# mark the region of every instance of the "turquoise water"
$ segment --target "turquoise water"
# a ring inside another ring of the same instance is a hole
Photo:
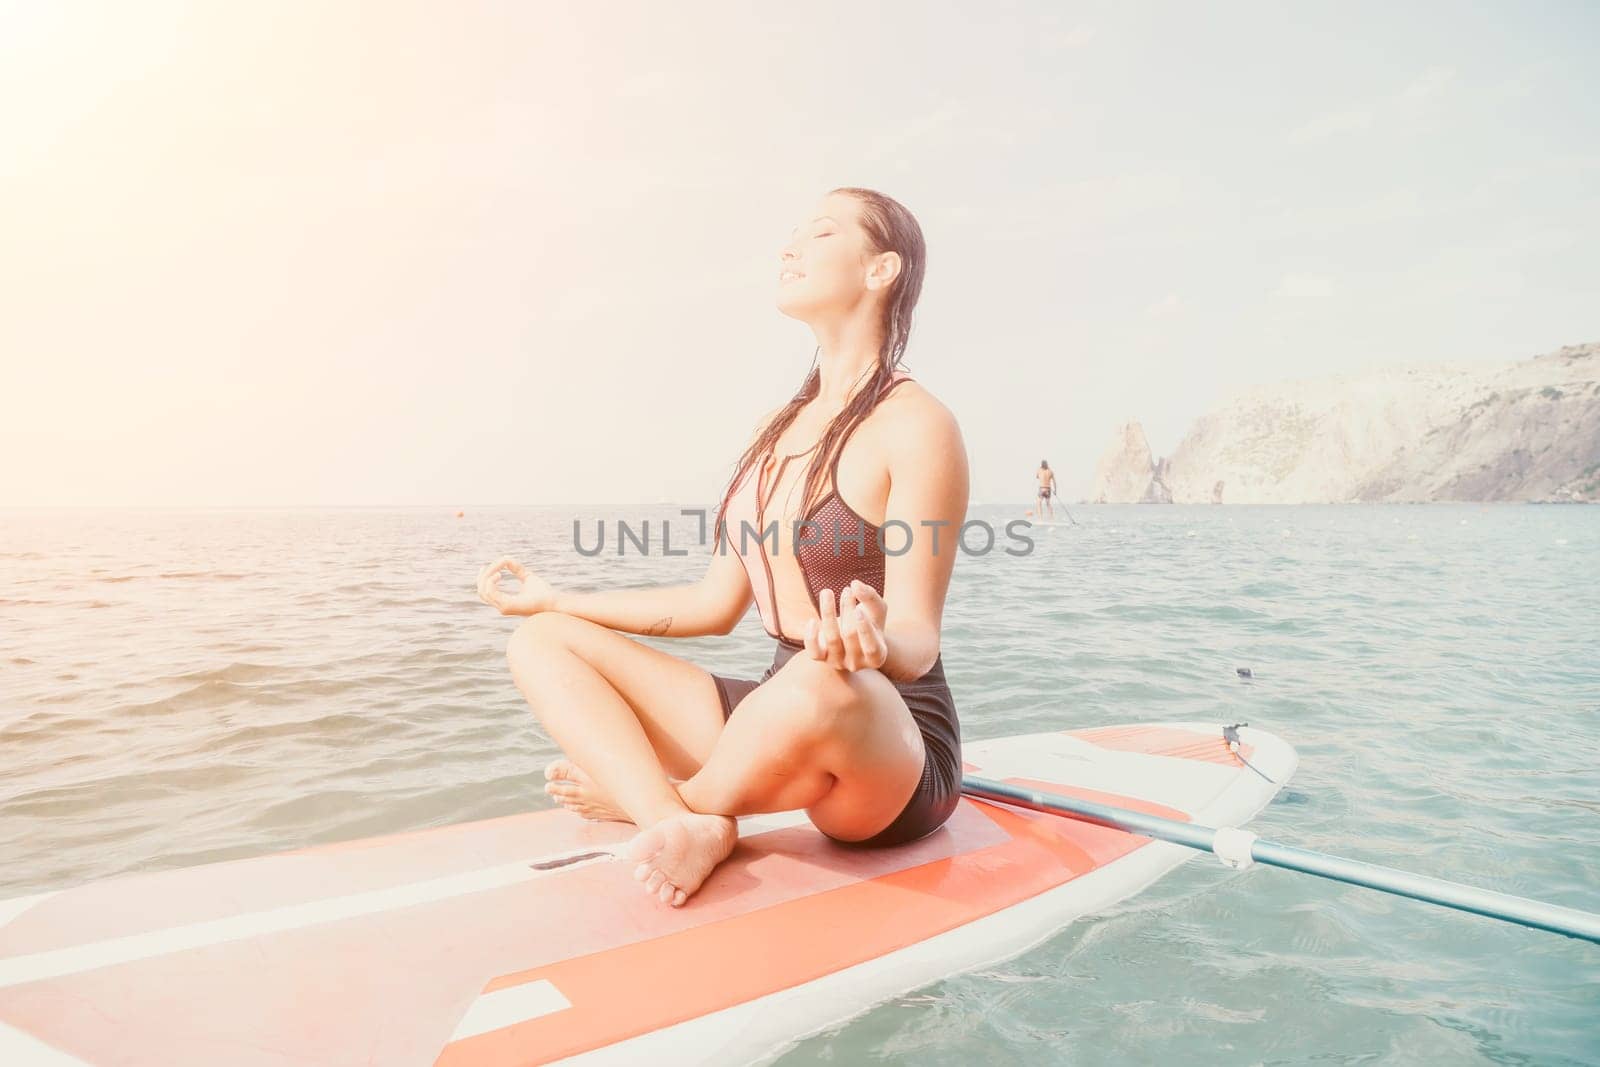
[[[1468,506],[1266,508],[1074,507],[1078,525],[1036,530],[1032,555],[963,556],[956,565],[943,645],[967,738],[1149,719],[1246,719],[1290,739],[1302,756],[1299,774],[1254,826],[1264,837],[1579,907],[1600,908],[1600,508]],[[472,580],[483,561],[510,552],[573,587],[656,584],[695,577],[704,557],[582,557],[572,550],[570,509],[449,512],[440,510],[5,512],[0,524],[0,898],[133,871],[167,868],[546,807],[537,779],[554,748],[537,733],[504,669],[504,640],[514,625],[475,601]],[[1269,869],[1234,872],[1199,858],[1109,913],[1074,925],[1016,959],[924,988],[799,1045],[780,1061],[962,1063],[1600,1063],[1600,947]],[[652,642],[714,670],[755,676],[771,656],[754,617],[728,638]],[[588,538],[598,517],[661,520],[677,514],[665,507],[580,511]],[[975,507],[998,525],[1012,515]]]

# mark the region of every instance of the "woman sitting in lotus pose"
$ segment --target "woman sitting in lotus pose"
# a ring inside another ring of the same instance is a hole
[[[565,756],[546,768],[546,790],[562,805],[589,818],[632,821],[639,829],[626,852],[647,892],[680,907],[735,847],[736,816],[803,809],[819,831],[845,845],[888,846],[920,838],[941,826],[958,804],[962,768],[958,721],[940,657],[941,618],[968,498],[967,456],[952,412],[900,369],[927,261],[920,226],[901,204],[872,190],[843,187],[823,198],[781,251],[776,306],[812,328],[819,346],[815,365],[789,403],[763,417],[738,463],[717,512],[716,547],[703,579],[691,585],[585,593],[564,593],[510,558],[491,563],[478,576],[479,597],[505,614],[529,616],[511,636],[507,655],[515,682]],[[753,600],[777,649],[760,680],[721,677],[624,634],[682,637],[730,633]],[[498,586],[506,571],[521,583],[513,594]]]

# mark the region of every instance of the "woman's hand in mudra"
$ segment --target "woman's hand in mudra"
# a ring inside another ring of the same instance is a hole
[[[853,581],[838,596],[837,608],[832,590],[824,590],[819,594],[818,607],[820,618],[809,623],[806,630],[805,647],[812,657],[841,670],[851,671],[880,668],[887,659],[888,648],[883,629],[887,614],[886,604],[876,590],[862,581]]]
[[[530,616],[552,608],[556,594],[550,584],[513,559],[506,557],[483,568],[479,573],[477,583],[477,594],[480,600],[506,615]],[[520,583],[517,591],[508,593],[500,588],[499,582],[502,572],[510,572]]]

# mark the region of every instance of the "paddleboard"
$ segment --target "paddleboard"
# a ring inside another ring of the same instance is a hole
[[[940,978],[1016,955],[1082,916],[1115,904],[1196,854],[1187,849],[1055,815],[965,798],[946,826],[921,840],[885,850],[848,849],[825,839],[799,812],[740,819],[740,845],[686,906],[674,910],[645,895],[626,861],[612,860],[633,829],[550,810],[173,871],[121,877],[0,903],[0,1065],[228,1065],[232,1067],[365,1064],[494,1067],[563,1061],[582,1064],[739,1063],[771,1059],[799,1039]],[[967,741],[967,773],[1208,825],[1240,825],[1264,807],[1296,768],[1294,749],[1262,730],[1242,729],[1244,767],[1214,724],[1167,722]]]

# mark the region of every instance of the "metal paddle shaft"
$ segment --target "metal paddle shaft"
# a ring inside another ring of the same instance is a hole
[[[1231,828],[1215,828],[1158,817],[1111,806],[1014,786],[969,775],[963,777],[963,792],[971,796],[1070,817],[1215,854],[1236,867],[1256,862],[1372,889],[1594,942],[1600,944],[1600,915],[1353,860],[1332,856],[1258,839],[1253,833]]]

